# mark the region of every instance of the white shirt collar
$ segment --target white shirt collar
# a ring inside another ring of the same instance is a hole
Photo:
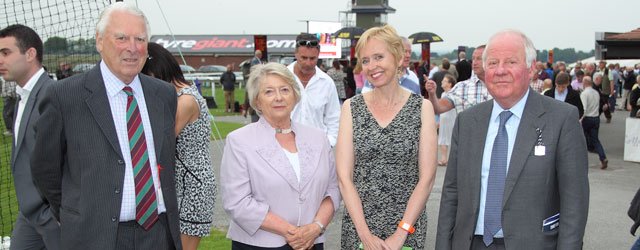
[[[521,120],[522,116],[529,93],[530,89],[527,89],[527,91],[523,97],[513,106],[509,109],[505,109],[512,112],[514,116]],[[491,116],[491,121],[495,121],[499,115],[502,111],[506,111],[494,100],[493,101],[493,108]]]
[[[310,78],[309,83],[313,82],[316,77],[320,78],[331,79],[325,74],[321,74],[320,72],[325,73],[317,66],[315,66],[315,74]],[[298,77],[295,73],[294,69],[297,62],[296,63],[295,61],[288,66],[287,66],[291,71],[297,81],[301,82]]]
[[[40,68],[27,82],[24,87],[22,87],[18,85],[16,85],[16,93],[24,100],[28,98],[30,93],[38,80],[44,72],[44,68]]]
[[[132,87],[134,95],[138,93],[142,93],[142,89],[140,80],[138,75],[135,77],[131,83],[127,84],[123,82],[112,73],[104,61],[100,61],[100,67],[103,79],[108,96],[113,97],[123,92],[122,91],[125,86]]]

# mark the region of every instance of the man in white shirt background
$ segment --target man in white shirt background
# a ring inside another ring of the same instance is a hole
[[[307,125],[321,129],[325,132],[331,145],[335,145],[337,137],[340,112],[340,106],[337,91],[332,79],[325,73],[316,66],[319,57],[320,47],[318,38],[313,34],[302,33],[296,37],[296,44],[295,53],[296,61],[289,65],[288,69],[294,74],[295,78],[301,89],[301,99],[294,109],[291,116],[291,120]]]
[[[584,107],[584,114],[581,120],[584,133],[586,139],[589,144],[593,145],[594,150],[598,153],[601,164],[601,169],[606,169],[608,166],[608,161],[603,147],[598,137],[600,122],[600,118],[599,107],[601,95],[593,87],[593,82],[589,76],[584,76],[583,81],[582,79],[584,89],[579,96]]]

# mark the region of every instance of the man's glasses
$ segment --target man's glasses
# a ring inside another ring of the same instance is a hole
[[[317,47],[319,44],[317,40],[300,40],[296,42],[298,47],[302,46],[313,47]]]

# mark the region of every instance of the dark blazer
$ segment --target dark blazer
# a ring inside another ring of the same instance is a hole
[[[61,249],[115,249],[121,206],[125,164],[120,148],[101,71],[99,65],[86,73],[67,78],[50,86],[38,108],[41,116],[36,126],[36,145],[31,159],[33,176],[36,186],[50,203],[55,216],[61,224]],[[160,177],[169,226],[169,230],[177,249],[181,249],[175,185],[175,134],[174,129],[177,99],[174,87],[162,81],[139,74],[153,134],[157,163],[162,166]]]
[[[640,228],[640,189],[638,189],[632,200],[628,209],[627,214],[634,222],[634,223],[630,229],[630,233],[634,236],[636,231],[639,226]]]
[[[34,185],[31,172],[30,159],[36,142],[35,141],[34,127],[40,116],[40,112],[35,107],[41,103],[43,94],[48,86],[55,82],[48,75],[46,70],[38,79],[32,89],[22,115],[19,131],[17,135],[17,143],[13,143],[13,137],[12,141],[11,168],[13,175],[17,201],[20,213],[27,218],[30,222],[40,225],[44,224],[54,216],[51,213],[49,204],[40,194]]]
[[[630,117],[636,117],[637,113],[640,108],[639,104],[638,106],[638,101],[640,98],[640,87],[637,87],[630,92],[630,95],[629,102],[631,106]]]
[[[578,91],[574,90],[569,87],[567,87],[568,92],[566,98],[565,97],[565,102],[577,107],[579,114],[579,118],[583,117],[584,112],[584,108],[580,98],[580,94]],[[550,90],[545,92],[544,95],[549,96],[547,97],[555,98],[555,87],[552,87]]]
[[[458,77],[457,82],[463,81],[469,79],[471,75],[472,71],[472,68],[470,63],[465,59],[457,62],[455,66],[458,73]]]
[[[518,129],[506,179],[503,201],[502,220],[506,249],[581,249],[588,212],[589,200],[588,166],[585,139],[574,107],[540,95],[531,90],[530,91]],[[488,101],[468,109],[458,115],[453,131],[449,160],[444,181],[440,206],[436,240],[436,249],[469,249],[474,233],[478,216],[480,197],[482,160],[489,121],[494,102]],[[560,212],[559,227],[544,233],[542,229],[543,220]],[[541,130],[542,141],[545,146],[545,156],[536,156],[533,151],[538,138],[537,129]]]
[[[428,79],[428,78],[423,77],[429,75],[429,64],[425,63],[417,68],[417,76],[419,80],[419,83],[421,91],[422,96],[423,96],[426,98],[428,98],[428,93],[427,93],[425,88],[425,84]]]

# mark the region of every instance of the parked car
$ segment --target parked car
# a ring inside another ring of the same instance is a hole
[[[186,73],[192,73],[196,72],[196,69],[191,66],[187,65],[179,65],[181,70],[183,74]]]
[[[220,84],[220,78],[223,73],[227,71],[227,67],[220,65],[204,65],[200,66],[196,72],[190,72],[192,73],[184,76],[190,81],[193,81],[197,79],[201,81],[210,82],[215,82],[216,84]],[[242,73],[243,72],[233,72],[236,76],[236,81],[242,84],[244,79]]]
[[[92,69],[95,65],[96,64],[81,63],[75,65],[72,70],[73,74],[77,74],[86,72]]]
[[[227,70],[225,66],[219,65],[204,65],[198,68],[199,73],[200,72],[207,73],[220,73],[220,75]]]

